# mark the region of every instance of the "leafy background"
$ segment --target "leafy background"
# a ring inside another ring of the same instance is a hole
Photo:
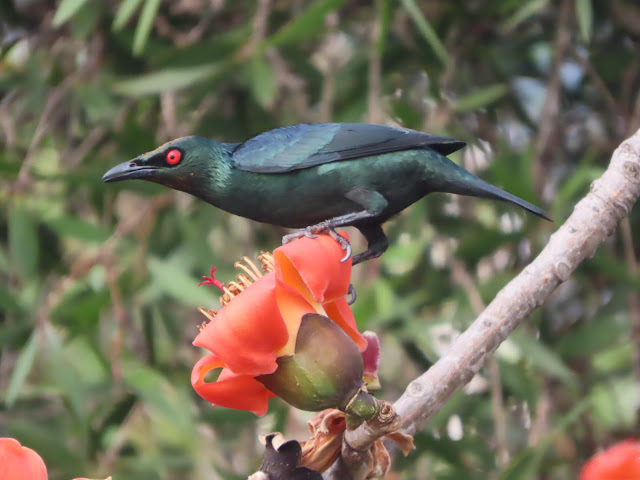
[[[202,319],[196,306],[217,307],[215,294],[195,285],[213,262],[224,279],[233,277],[233,260],[278,246],[283,230],[231,216],[186,195],[141,182],[104,185],[100,176],[109,168],[177,136],[196,134],[236,142],[268,129],[302,121],[362,121],[395,124],[463,139],[470,147],[452,157],[482,177],[548,209],[559,225],[604,169],[614,148],[640,125],[640,8],[633,0],[475,0],[457,3],[443,0],[239,0],[61,0],[9,0],[0,6],[0,279],[0,434],[14,436],[43,455],[54,480],[83,475],[124,479],[243,479],[259,465],[262,449],[257,435],[279,430],[303,440],[308,416],[274,399],[267,417],[210,407],[191,391],[188,372],[201,353],[190,344]],[[640,308],[638,267],[640,217],[637,208],[617,233],[498,350],[497,360],[449,403],[416,438],[417,451],[395,462],[393,478],[480,479],[574,479],[580,466],[596,449],[637,433],[640,368]],[[394,401],[412,378],[427,368],[481,307],[543,247],[555,226],[506,206],[482,200],[433,195],[386,224],[392,247],[381,259],[356,268],[354,281],[360,296],[353,309],[362,328],[378,331],[383,341],[382,397]]]

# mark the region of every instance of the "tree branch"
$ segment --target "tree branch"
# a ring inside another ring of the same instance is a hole
[[[590,193],[577,204],[572,214],[550,239],[548,244],[535,260],[497,294],[495,299],[463,334],[458,337],[449,350],[433,367],[412,382],[394,405],[396,412],[401,416],[403,428],[406,433],[413,434],[423,428],[428,420],[441,409],[443,405],[475,375],[502,342],[536,307],[540,306],[556,287],[567,279],[582,261],[593,256],[596,250],[614,231],[619,222],[628,214],[640,194],[640,130],[617,148],[605,173],[592,184]],[[362,447],[375,441],[380,435],[364,426],[345,433],[345,442]]]

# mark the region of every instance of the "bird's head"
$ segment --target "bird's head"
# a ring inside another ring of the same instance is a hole
[[[114,167],[105,173],[103,177],[103,182],[114,182],[132,179],[141,179],[162,184],[175,189],[192,193],[193,187],[208,169],[217,156],[217,150],[223,145],[205,138],[193,136],[179,138],[166,143],[156,149]]]

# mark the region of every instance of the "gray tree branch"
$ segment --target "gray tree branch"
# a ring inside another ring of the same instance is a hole
[[[551,237],[548,244],[533,262],[499,292],[495,298],[466,331],[458,337],[446,354],[426,372],[409,384],[403,395],[395,402],[394,406],[402,421],[402,428],[406,433],[413,434],[422,429],[430,418],[441,409],[444,404],[475,375],[497,348],[518,325],[536,308],[541,305],[558,285],[567,280],[580,263],[593,256],[596,250],[615,230],[620,221],[627,215],[640,195],[640,129],[617,148],[605,173],[592,184],[590,193],[578,203],[570,217]],[[348,448],[358,451],[367,450],[383,433],[364,425],[345,433],[344,443]],[[325,474],[325,479],[338,479],[329,473]]]

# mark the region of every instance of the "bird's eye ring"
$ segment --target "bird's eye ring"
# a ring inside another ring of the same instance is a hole
[[[175,165],[179,163],[181,159],[182,155],[179,149],[172,149],[167,152],[167,153],[165,158],[167,163],[171,165]]]

